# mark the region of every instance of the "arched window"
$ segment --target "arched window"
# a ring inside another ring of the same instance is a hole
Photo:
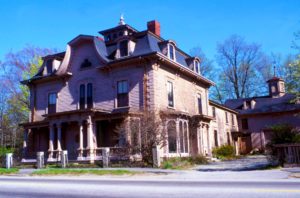
[[[176,125],[175,121],[169,121],[167,125],[168,139],[168,143],[169,153],[176,153],[177,151],[177,140],[176,129]]]
[[[87,108],[92,108],[93,106],[93,88],[92,83],[88,83],[87,86]]]
[[[183,153],[185,152],[184,143],[184,133],[183,124],[181,120],[179,123],[179,127],[180,141],[180,152]]]
[[[175,61],[176,57],[175,56],[175,47],[171,44],[169,44],[168,47],[168,56],[170,59]]]
[[[84,109],[85,107],[85,85],[83,84],[81,84],[80,87],[79,102],[80,109]]]
[[[125,41],[121,41],[119,45],[120,55],[120,57],[128,56],[128,40],[123,40]]]
[[[197,60],[195,60],[194,63],[194,71],[198,74],[200,75],[201,74],[200,69],[200,62]]]
[[[46,63],[47,74],[51,74],[53,70],[52,65],[52,60],[47,60]]]
[[[188,142],[189,144],[188,137],[188,127],[186,122],[184,122],[184,135],[185,149],[185,153],[188,153],[189,149],[187,148],[189,147]]]

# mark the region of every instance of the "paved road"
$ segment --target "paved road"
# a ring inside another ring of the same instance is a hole
[[[273,198],[300,198],[300,180],[284,180],[257,182],[259,181],[195,181],[173,180],[159,179],[147,180],[120,178],[97,178],[91,179],[87,178],[65,177],[56,178],[50,177],[41,178],[37,177],[0,177],[0,197],[12,197],[29,198],[41,197],[45,198],[62,197],[103,197],[107,198],[120,197],[128,197],[132,198],[141,197],[160,197],[164,198],[171,197],[196,197],[207,198],[211,197],[234,198],[245,198],[249,197],[254,198],[268,197]]]

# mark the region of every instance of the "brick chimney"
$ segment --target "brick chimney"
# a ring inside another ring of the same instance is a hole
[[[154,20],[147,22],[147,30],[157,35],[158,36],[160,36],[160,23],[158,21]]]

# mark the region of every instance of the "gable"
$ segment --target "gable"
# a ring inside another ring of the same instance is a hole
[[[68,72],[75,73],[78,71],[85,69],[94,68],[98,67],[103,64],[100,58],[99,57],[97,52],[95,48],[93,40],[85,40],[78,45],[72,46],[71,47],[72,52],[71,53],[70,63],[68,67]]]

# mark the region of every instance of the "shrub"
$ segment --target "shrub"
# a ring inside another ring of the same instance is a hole
[[[230,159],[235,158],[235,150],[233,146],[229,145],[223,145],[220,147],[215,147],[212,152],[214,157],[216,157],[220,159]]]

